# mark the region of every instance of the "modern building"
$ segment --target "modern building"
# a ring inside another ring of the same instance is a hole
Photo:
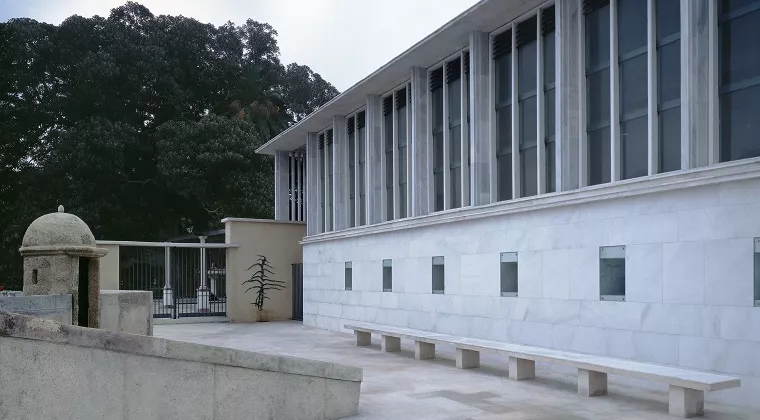
[[[760,196],[760,0],[484,0],[468,10],[260,148],[259,152],[275,156],[277,220],[307,220],[307,236],[303,238],[304,282],[304,324],[337,330],[347,321],[364,321],[735,374],[741,378],[742,388],[711,394],[706,398],[732,404],[760,406]]]

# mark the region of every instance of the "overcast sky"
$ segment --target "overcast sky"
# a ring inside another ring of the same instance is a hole
[[[293,62],[307,65],[342,91],[354,84],[477,2],[477,0],[197,0],[140,0],[155,14],[183,15],[218,25],[230,20],[238,25],[249,18],[270,24],[277,30],[282,62],[286,64]],[[0,0],[0,22],[16,17],[25,17],[56,24],[73,14],[89,17],[95,15],[107,16],[111,8],[123,4],[127,0]]]

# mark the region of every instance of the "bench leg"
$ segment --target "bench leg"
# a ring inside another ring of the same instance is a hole
[[[458,348],[456,350],[456,364],[457,368],[464,369],[476,368],[480,366],[480,352],[466,349]]]
[[[592,371],[578,368],[578,394],[589,397],[604,395],[607,395],[607,373]]]
[[[700,416],[704,415],[704,391],[670,385],[669,390],[669,415],[686,418]]]
[[[415,358],[419,360],[431,359],[435,359],[435,344],[428,343],[419,341],[415,341]]]
[[[396,337],[383,335],[381,345],[382,350],[386,352],[396,352],[400,351],[400,338]]]
[[[535,362],[532,360],[522,359],[513,357],[509,357],[509,378],[515,380],[519,380],[530,379],[535,377]]]
[[[371,343],[371,334],[368,332],[356,331],[355,329],[354,333],[356,338],[356,345],[359,346],[369,346]]]

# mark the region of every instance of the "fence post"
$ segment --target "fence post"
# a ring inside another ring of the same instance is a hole
[[[206,248],[202,246],[199,248],[200,254],[200,285],[197,294],[197,300],[198,312],[210,312],[210,293],[206,279],[207,275],[206,262]],[[205,236],[199,236],[200,243],[205,245],[207,237]]]
[[[170,308],[175,308],[174,300],[173,291],[171,283],[171,257],[170,259],[171,248],[167,246],[165,249],[165,285],[163,291],[163,306]]]

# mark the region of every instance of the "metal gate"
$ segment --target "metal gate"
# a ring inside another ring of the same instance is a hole
[[[303,264],[292,264],[292,304],[293,312],[292,319],[295,320],[303,321]]]
[[[153,318],[175,318],[213,316],[226,316],[226,246],[222,244],[139,243],[141,245],[131,245],[120,244],[119,253],[119,286],[121,290],[144,290],[153,292]]]

